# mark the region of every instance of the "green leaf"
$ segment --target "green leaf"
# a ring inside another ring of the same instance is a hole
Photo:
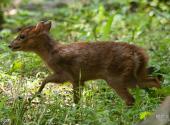
[[[151,115],[151,112],[145,111],[146,112],[141,112],[140,115],[140,119],[142,120]]]
[[[110,16],[108,19],[108,20],[106,24],[103,29],[103,34],[105,39],[107,39],[108,38],[110,33],[113,20],[113,16]]]
[[[22,61],[21,60],[17,60],[15,61],[14,62],[12,66],[11,71],[12,72],[13,71],[17,71],[22,69],[24,65]]]
[[[105,14],[104,16],[105,11],[104,7],[101,3],[98,9],[98,13],[96,17],[95,18],[96,22],[100,23],[100,22],[104,20],[105,16]]]

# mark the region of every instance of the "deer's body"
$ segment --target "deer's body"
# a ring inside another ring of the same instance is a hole
[[[84,81],[97,79],[101,79],[108,80],[108,77],[114,77],[114,81],[119,80],[126,80],[127,83],[129,78],[129,82],[137,80],[138,70],[142,63],[142,66],[146,64],[147,62],[147,57],[141,48],[126,43],[112,42],[106,42],[78,43],[74,43],[67,45],[63,45],[58,43],[54,43],[54,41],[50,41],[54,44],[50,44],[52,45],[49,49],[44,47],[48,45],[44,45],[43,49],[36,53],[46,62],[46,63],[51,70],[56,73],[62,73],[67,72],[74,80],[75,81],[80,81],[78,80]],[[136,84],[134,83],[130,83],[131,85]],[[72,81],[69,78],[68,81]],[[49,42],[46,43],[49,44]]]
[[[53,72],[54,74],[48,77],[43,81],[39,91],[40,93],[44,87],[46,83],[50,82],[61,83],[68,81],[73,84],[74,94],[74,101],[77,103],[79,99],[77,92],[80,86],[84,84],[84,82],[88,80],[103,79],[124,99],[127,105],[133,104],[134,100],[132,96],[128,91],[128,88],[133,88],[137,86],[142,88],[149,87],[160,87],[159,81],[155,78],[151,78],[147,76],[147,72],[146,67],[148,61],[148,57],[142,48],[132,45],[126,43],[114,42],[92,42],[84,43],[86,42],[67,44],[69,45],[64,45],[53,41],[50,37],[47,32],[42,32],[44,25],[44,31],[48,31],[47,30],[49,26],[41,22],[35,27],[24,29],[20,34],[26,34],[31,37],[27,39],[27,43],[21,42],[16,42],[21,38],[16,38],[15,42],[12,42],[10,47],[14,50],[18,48],[15,50],[32,51],[38,54],[45,62],[48,66]],[[33,35],[35,31],[39,35]]]

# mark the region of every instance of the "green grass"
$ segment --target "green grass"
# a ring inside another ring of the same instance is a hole
[[[131,7],[130,2],[124,0],[120,3],[118,0],[105,2],[98,0],[94,0],[89,3],[84,4],[80,2],[75,2],[66,6],[63,6],[45,9],[40,5],[48,2],[44,0],[41,4],[35,5],[31,11],[25,8],[29,2],[29,1],[22,2],[21,8],[17,8],[17,14],[12,16],[7,14],[5,18],[4,30],[0,31],[0,35],[2,38],[0,44],[0,124],[8,123],[12,125],[85,125],[129,125],[134,124],[140,121],[140,116],[146,112],[153,112],[159,104],[162,99],[170,93],[170,72],[169,74],[170,68],[169,64],[170,60],[170,37],[169,33],[170,29],[170,13],[169,15],[170,10],[167,5],[157,0],[147,3],[144,1],[138,2],[139,5],[136,12],[131,12],[129,8]],[[45,89],[41,98],[36,98],[31,104],[27,103],[28,98],[36,92],[38,88],[38,84],[43,78],[49,74],[48,70],[41,60],[37,55],[31,53],[15,52],[11,52],[7,47],[9,43],[16,35],[15,31],[19,26],[35,25],[39,20],[48,20],[52,20],[53,24],[51,34],[55,39],[64,44],[66,44],[77,41],[96,41],[100,40],[119,41],[132,43],[146,48],[150,56],[150,60],[149,65],[155,67],[157,71],[152,74],[155,75],[161,74],[164,78],[161,89],[157,90],[153,89],[148,92],[144,90],[138,89],[131,90],[136,100],[135,106],[128,108],[124,103],[108,85],[102,80],[91,81],[87,82],[83,92],[79,106],[74,104],[72,98],[72,87],[68,82],[61,85],[48,84]]]

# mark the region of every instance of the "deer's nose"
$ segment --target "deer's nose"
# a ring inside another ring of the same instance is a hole
[[[7,46],[10,48],[12,48],[12,42]]]
[[[7,46],[10,48],[13,46],[9,45]]]
[[[12,48],[12,46],[10,45],[7,46],[10,48]]]

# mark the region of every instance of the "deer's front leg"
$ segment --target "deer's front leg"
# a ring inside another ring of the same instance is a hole
[[[81,81],[81,85],[79,82],[74,82],[73,85],[73,95],[74,103],[77,104],[78,104],[83,90],[84,85],[84,81]]]
[[[52,74],[54,75],[51,75],[45,78],[41,84],[41,85],[39,89],[32,97],[28,99],[28,100],[30,104],[35,97],[40,97],[40,94],[43,89],[48,82],[52,82],[57,80],[58,76],[55,75],[57,74]]]
[[[29,99],[29,103],[30,102],[36,97],[39,96],[39,95],[47,83],[51,82],[56,83],[62,83],[68,81],[72,82],[73,81],[71,76],[67,73],[63,72],[59,73],[58,74],[56,73],[45,78],[41,84],[40,88],[39,89],[33,97]]]
[[[41,92],[47,83],[51,82],[55,82],[60,81],[58,78],[57,74],[52,74],[54,75],[51,75],[45,78],[42,82],[40,88],[39,87],[38,93],[42,93]]]
[[[51,82],[56,83],[62,83],[68,81],[70,81],[71,83],[72,79],[72,78],[69,74],[65,73],[61,73],[59,74],[54,74],[49,76],[45,78],[41,84],[40,89],[39,87],[38,93],[42,93],[41,92],[47,83]]]

